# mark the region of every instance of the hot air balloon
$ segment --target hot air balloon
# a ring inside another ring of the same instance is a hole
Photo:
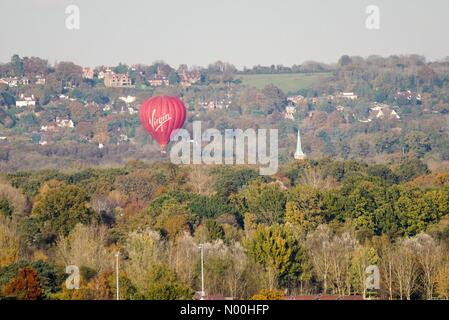
[[[156,96],[144,101],[141,106],[139,111],[141,124],[159,144],[162,152],[165,152],[165,146],[169,143],[172,132],[182,127],[186,118],[186,109],[184,104],[178,97],[170,96]]]

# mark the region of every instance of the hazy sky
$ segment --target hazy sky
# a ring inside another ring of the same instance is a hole
[[[432,60],[449,56],[449,0],[218,0],[51,0],[0,0],[1,25],[0,34],[0,62],[9,61],[12,54],[17,53],[22,56],[37,56],[48,59],[51,63],[70,60],[86,66],[111,65],[120,62],[149,64],[160,58],[175,66],[181,63],[204,65],[219,60],[229,61],[239,67],[245,66],[279,64],[289,65],[301,63],[308,60],[334,62],[343,54],[367,56],[371,54],[387,55],[416,53],[421,54]],[[66,15],[65,8],[70,4],[76,4],[80,9],[80,30],[68,30],[65,26]],[[371,4],[380,6],[380,30],[365,29],[366,7]]]

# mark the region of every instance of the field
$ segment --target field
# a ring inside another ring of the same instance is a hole
[[[330,73],[315,73],[311,74],[299,73],[292,74],[261,74],[239,75],[238,77],[242,82],[243,84],[253,86],[259,89],[263,88],[267,85],[272,84],[278,87],[286,93],[294,93],[299,90],[308,88],[321,80],[330,76]]]

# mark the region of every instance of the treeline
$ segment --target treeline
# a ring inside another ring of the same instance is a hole
[[[199,243],[205,243],[205,280],[207,293],[242,298],[324,293],[339,295],[361,295],[385,299],[416,299],[449,298],[449,173],[432,173],[419,160],[407,160],[396,166],[373,165],[352,161],[333,161],[324,159],[319,161],[292,162],[282,167],[278,175],[270,178],[260,177],[255,168],[216,166],[177,166],[160,162],[149,165],[139,162],[130,162],[125,167],[114,169],[92,169],[70,172],[62,172],[53,170],[4,174],[0,186],[0,296],[7,298],[30,299],[112,299],[115,294],[114,262],[116,252],[120,252],[120,284],[122,299],[191,299],[200,286]],[[78,265],[81,273],[81,289],[69,291],[65,285],[65,267],[69,265]],[[380,290],[367,290],[365,286],[366,268],[375,264],[381,272]]]

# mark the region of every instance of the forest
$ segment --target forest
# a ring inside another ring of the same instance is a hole
[[[323,293],[341,296],[358,295],[373,299],[449,299],[449,173],[443,170],[435,171],[415,157],[405,157],[399,162],[389,165],[323,158],[318,160],[290,161],[281,166],[274,177],[259,176],[257,168],[249,166],[173,165],[165,161],[150,163],[131,161],[120,167],[96,168],[73,170],[40,170],[3,173],[0,178],[0,299],[114,299],[116,293],[115,254],[120,254],[119,284],[121,299],[190,299],[201,289],[199,244],[204,246],[205,291],[209,295],[221,295],[235,299],[283,299],[288,296]],[[69,265],[79,266],[81,278],[80,289],[67,290],[65,269]],[[380,290],[368,290],[365,285],[366,268],[371,265],[378,266],[380,273]]]

